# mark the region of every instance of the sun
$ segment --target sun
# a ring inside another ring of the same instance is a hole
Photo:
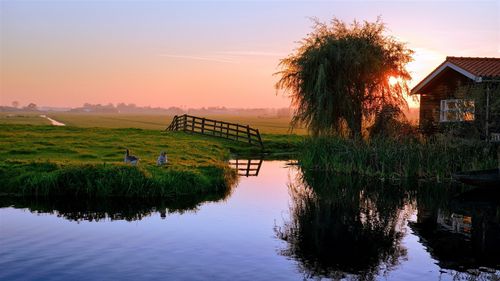
[[[390,76],[388,79],[389,85],[392,86],[396,85],[398,82],[398,78],[394,77],[395,76]]]

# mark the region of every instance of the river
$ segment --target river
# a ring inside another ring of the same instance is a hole
[[[500,204],[496,193],[492,195],[490,190],[472,190],[462,186],[373,184],[364,179],[318,174],[302,174],[297,167],[282,161],[264,161],[257,172],[258,176],[241,177],[238,184],[227,198],[214,202],[201,203],[197,207],[184,210],[134,202],[112,205],[108,203],[94,206],[81,207],[80,202],[8,199],[0,200],[0,280],[300,280],[339,279],[358,280],[500,280]]]

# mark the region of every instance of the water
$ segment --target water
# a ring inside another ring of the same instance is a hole
[[[241,177],[238,185],[226,198],[212,198],[213,202],[182,204],[159,202],[115,201],[87,201],[10,199],[0,201],[0,240],[0,280],[9,280],[287,280],[319,279],[414,280],[500,280],[500,205],[497,193],[491,194],[491,190],[470,190],[464,187],[429,185],[394,186],[370,183],[362,179],[302,173],[282,161],[264,161],[259,167],[257,176]]]
[[[60,122],[49,117],[45,115],[40,115],[40,117],[45,118],[49,120],[53,126],[67,126],[64,123]]]

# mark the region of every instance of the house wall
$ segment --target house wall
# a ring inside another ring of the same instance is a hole
[[[419,124],[421,128],[427,128],[425,129],[435,128],[439,124],[440,114],[440,103],[442,99],[459,98],[463,98],[463,93],[459,88],[473,82],[471,80],[458,72],[449,68],[447,68],[436,77],[427,85],[421,89],[420,104]]]

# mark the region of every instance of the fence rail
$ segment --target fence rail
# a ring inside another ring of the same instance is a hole
[[[257,145],[263,148],[262,140],[258,129],[251,128],[249,125],[244,125],[216,120],[193,116],[185,114],[183,115],[174,117],[171,123],[166,129],[168,131],[180,131],[201,134],[239,141],[246,142],[253,145]]]

